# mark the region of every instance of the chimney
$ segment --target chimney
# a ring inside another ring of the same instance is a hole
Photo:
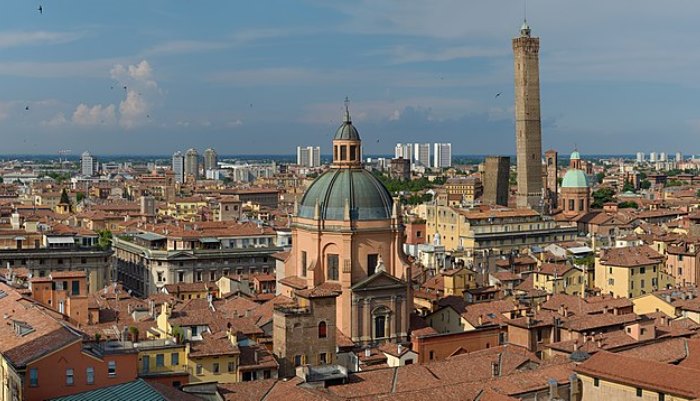
[[[478,317],[478,325],[481,326],[483,325],[483,315],[480,314]]]
[[[570,391],[569,400],[575,400],[579,399],[579,395],[580,391],[579,387],[580,383],[576,374],[577,373],[572,373],[569,378],[570,386]]]
[[[403,350],[403,348],[401,344],[398,344],[397,348],[397,352],[400,356]]]
[[[554,400],[558,400],[560,399],[558,391],[558,384],[556,380],[554,379],[550,379],[548,380],[549,390],[549,396],[548,400],[552,401]]]
[[[492,362],[491,366],[492,368],[492,377],[499,377],[500,375],[500,366],[499,362]]]
[[[369,347],[365,349],[364,354],[366,358],[367,356],[367,358],[371,356],[371,350]]]

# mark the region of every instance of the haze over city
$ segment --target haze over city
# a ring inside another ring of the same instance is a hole
[[[333,1],[208,2],[204,5],[185,1],[45,2],[42,14],[25,1],[4,0],[0,17],[0,137],[3,154],[50,154],[65,148],[102,154],[166,154],[198,144],[215,147],[222,154],[291,154],[298,143],[328,143],[341,116],[344,96],[349,96],[354,120],[366,140],[364,153],[390,153],[395,142],[440,141],[453,143],[455,154],[514,153],[513,126],[512,53],[507,38],[515,35],[524,15],[523,2],[510,0],[417,2],[379,0],[351,2]],[[699,54],[695,40],[700,2],[609,1],[565,2],[530,0],[527,4],[527,17],[534,34],[542,38],[541,71],[543,146],[570,150],[576,145],[587,153],[627,153],[657,149],[660,137],[669,151],[682,149],[689,154],[700,130],[700,116],[697,111]]]

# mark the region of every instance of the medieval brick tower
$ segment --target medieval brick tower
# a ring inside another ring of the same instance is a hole
[[[517,156],[517,207],[528,207],[541,211],[543,201],[542,196],[543,189],[541,137],[540,100],[539,73],[539,38],[531,37],[531,30],[525,21],[521,28],[519,37],[513,39],[512,43],[514,55],[515,116],[515,120]]]

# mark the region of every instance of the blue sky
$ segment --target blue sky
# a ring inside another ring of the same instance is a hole
[[[180,149],[214,147],[221,154],[293,153],[296,145],[320,145],[327,154],[333,132],[339,123],[345,95],[351,99],[350,111],[364,141],[365,153],[391,153],[396,142],[453,142],[453,154],[514,153],[511,38],[517,34],[524,14],[521,0],[352,0],[177,1],[173,0],[57,1],[2,0],[0,20],[0,153],[54,153],[61,148],[100,154],[168,154]],[[652,1],[648,0],[585,1],[529,0],[527,13],[534,35],[541,37],[541,71],[543,147],[569,152],[576,144],[582,153],[632,153],[638,151],[699,152],[700,120],[700,51],[698,47],[700,4],[697,0]],[[45,13],[35,10],[40,3]]]

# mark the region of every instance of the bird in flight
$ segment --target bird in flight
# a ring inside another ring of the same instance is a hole
[[[29,110],[30,109],[28,105],[26,107],[25,105],[25,110]]]
[[[123,88],[126,92],[127,90],[127,86],[123,86]]]
[[[501,92],[500,92],[496,94],[495,97],[496,98],[501,97],[499,96],[503,93]]]
[[[39,5],[37,10],[38,10],[40,14],[43,14],[43,7],[40,5]]]

